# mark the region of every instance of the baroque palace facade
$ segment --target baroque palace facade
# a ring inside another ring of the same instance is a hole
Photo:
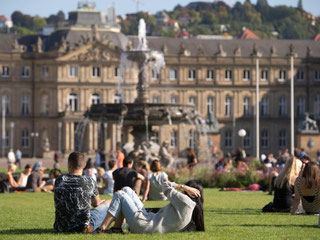
[[[310,40],[219,40],[177,39],[158,37],[147,37],[149,49],[163,51],[165,58],[166,66],[159,75],[150,70],[148,76],[150,87],[150,102],[193,104],[204,119],[211,112],[219,122],[219,133],[210,142],[224,152],[232,151],[239,146],[243,146],[249,154],[255,155],[255,116],[256,58],[260,60],[260,148],[262,153],[277,153],[279,149],[290,148],[290,56],[294,54],[295,102],[295,132],[298,133],[298,124],[307,111],[316,120],[320,119],[320,43]],[[98,11],[79,9],[69,14],[70,25],[59,28],[49,36],[34,35],[30,36],[21,36],[13,34],[0,34],[0,95],[5,111],[5,134],[4,145],[6,153],[10,148],[21,149],[25,156],[42,156],[49,151],[60,151],[66,154],[76,149],[75,132],[86,110],[94,103],[110,103],[119,101],[119,88],[121,92],[123,102],[133,102],[136,97],[136,85],[138,81],[138,70],[133,66],[123,73],[123,79],[119,67],[121,53],[137,46],[137,37],[125,36],[116,28],[107,26]],[[98,148],[109,152],[115,149],[120,137],[118,125],[89,122],[83,136],[82,150],[92,155]],[[173,127],[172,133],[169,126],[161,126],[153,129],[156,133],[152,139],[160,144],[167,139],[179,153],[189,146],[195,147],[193,125],[181,124]],[[131,141],[130,129],[126,127],[123,131],[122,142]],[[248,134],[241,140],[237,133],[239,129],[245,129]]]

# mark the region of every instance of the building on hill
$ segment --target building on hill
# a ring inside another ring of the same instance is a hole
[[[150,49],[163,51],[167,65],[158,75],[150,70],[147,77],[150,84],[150,102],[193,104],[204,120],[214,116],[220,132],[211,136],[206,143],[200,141],[199,133],[191,125],[183,124],[171,126],[154,127],[155,134],[151,138],[160,143],[169,139],[173,148],[179,153],[189,147],[196,148],[199,153],[204,151],[208,142],[225,152],[232,151],[242,145],[250,156],[255,154],[255,114],[256,58],[260,59],[260,103],[261,152],[270,153],[277,153],[279,149],[290,148],[290,56],[294,51],[295,59],[295,130],[298,134],[298,123],[308,111],[314,120],[320,121],[320,45],[312,40],[208,39],[188,39],[157,37],[147,37]],[[116,141],[120,136],[118,126],[111,124],[102,124],[98,122],[89,122],[86,130],[82,132],[83,140],[81,149],[76,133],[86,110],[93,104],[118,102],[117,86],[119,79],[119,70],[120,56],[122,52],[137,45],[138,39],[134,36],[125,36],[116,29],[105,24],[98,11],[83,12],[76,11],[69,14],[72,24],[56,30],[50,36],[34,35],[25,36],[10,34],[0,34],[0,97],[5,101],[6,113],[5,147],[7,152],[10,147],[22,149],[26,156],[42,156],[49,150],[61,150],[65,155],[76,149],[92,154],[98,149],[103,149],[109,152],[116,149]],[[138,71],[133,68],[125,72],[121,85],[123,102],[133,102],[136,96],[136,85],[138,81]],[[131,141],[130,127],[124,127],[121,142]],[[86,25],[85,19],[90,13],[96,15],[95,22]],[[237,135],[238,130],[244,128],[248,134],[242,139]]]
[[[245,26],[243,29],[243,33],[241,34],[240,39],[260,39],[257,35],[247,28]]]

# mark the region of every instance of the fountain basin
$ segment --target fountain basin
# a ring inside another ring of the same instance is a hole
[[[156,103],[114,103],[112,104],[96,104],[91,106],[90,110],[87,111],[85,115],[91,119],[97,121],[106,122],[116,124],[118,124],[120,119],[123,117],[123,124],[124,126],[128,125],[133,126],[145,125],[146,121],[146,116],[148,117],[148,121],[150,125],[163,125],[168,124],[168,116],[171,118],[172,124],[177,124],[185,122],[188,122],[186,116],[189,116],[192,120],[196,115],[193,105],[189,105]]]

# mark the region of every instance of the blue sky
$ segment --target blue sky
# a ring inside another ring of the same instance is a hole
[[[19,10],[25,14],[36,15],[47,17],[51,14],[55,14],[60,10],[64,11],[67,15],[68,12],[76,9],[77,7],[78,0],[0,0],[0,15],[5,15],[9,18],[14,10]],[[108,7],[114,4],[116,8],[117,15],[123,15],[127,13],[131,13],[136,11],[136,0],[88,0],[91,1],[96,2],[97,9],[106,12]],[[194,1],[188,0],[137,0],[141,2],[139,9],[145,11],[149,11],[153,13],[162,10],[172,10],[177,4],[184,5]],[[315,15],[320,16],[320,0],[303,0],[303,4],[305,9]],[[298,0],[268,0],[269,4],[273,6],[276,5],[287,5],[296,7]],[[225,0],[225,2],[234,4],[237,0]],[[251,0],[252,3],[256,3],[256,0]],[[244,2],[244,0],[239,0],[237,1]],[[196,1],[200,0],[193,0]]]

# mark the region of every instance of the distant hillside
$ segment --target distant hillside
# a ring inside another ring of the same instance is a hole
[[[223,2],[193,2],[185,6],[177,5],[173,11],[162,12],[152,15],[142,12],[135,14],[128,15],[126,19],[122,19],[121,24],[123,33],[129,35],[133,35],[137,34],[137,29],[138,19],[142,17],[146,20],[148,28],[148,35],[166,36],[170,36],[174,37],[179,36],[214,35],[228,34],[234,37],[240,36],[244,27],[248,28],[261,38],[266,39],[270,38],[287,39],[306,39],[314,37],[318,33],[320,33],[320,18],[315,18],[309,13],[303,10],[302,0],[297,1],[297,8],[285,6],[279,6],[273,7],[268,4],[267,0],[258,0],[256,5],[252,4],[250,0],[246,0],[242,5],[239,1],[231,8]]]

